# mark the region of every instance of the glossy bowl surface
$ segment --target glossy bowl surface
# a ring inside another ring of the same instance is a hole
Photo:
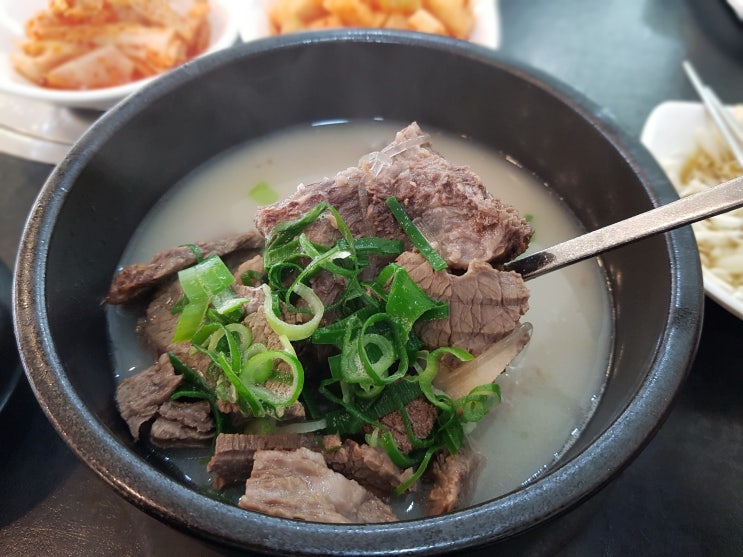
[[[412,555],[461,550],[514,540],[538,540],[538,533],[592,497],[638,454],[660,425],[690,365],[698,341],[703,303],[702,279],[694,238],[687,228],[609,252],[601,259],[611,291],[615,322],[615,337],[606,390],[591,422],[569,452],[548,473],[508,496],[436,518],[382,525],[308,524],[247,512],[201,495],[148,462],[133,443],[113,404],[114,385],[102,301],[126,244],[147,211],[172,185],[200,163],[237,144],[294,124],[353,118],[380,118],[413,121],[469,137],[509,155],[540,177],[562,197],[587,229],[596,228],[678,198],[663,173],[637,140],[626,135],[596,105],[554,79],[479,46],[438,37],[363,30],[294,35],[253,42],[200,59],[159,79],[110,111],[83,136],[49,178],[30,214],[16,270],[15,323],[25,368],[39,402],[63,438],[86,463],[128,500],[177,527],[232,546],[267,552],[312,555],[402,553]]]
[[[23,371],[20,365],[14,336],[12,319],[11,300],[12,274],[4,262],[0,259],[0,360],[2,364],[0,368],[0,416],[11,398],[23,377]]]

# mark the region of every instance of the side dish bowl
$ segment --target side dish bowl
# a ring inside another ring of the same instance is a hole
[[[273,0],[256,0],[249,2],[241,0],[230,0],[232,9],[235,13],[241,38],[245,42],[269,36],[271,32],[268,11]],[[471,4],[475,19],[474,27],[469,38],[470,42],[493,48],[500,47],[501,33],[499,6],[499,0],[473,0]]]
[[[67,90],[44,88],[28,80],[14,69],[10,60],[10,54],[18,49],[16,42],[25,36],[24,24],[36,13],[48,6],[48,0],[26,0],[22,2],[13,2],[6,0],[0,3],[0,91],[5,93],[67,107],[106,110],[125,97],[156,78],[148,78],[118,86],[87,90]],[[237,22],[233,13],[235,9],[232,4],[218,0],[212,0],[209,18],[211,29],[210,43],[204,54],[215,52],[233,45],[239,38]]]
[[[655,108],[649,115],[641,134],[640,140],[654,156],[678,191],[682,191],[680,176],[681,171],[689,157],[700,147],[713,153],[717,152],[723,144],[721,137],[707,113],[702,103],[686,101],[666,101]],[[703,264],[704,287],[707,295],[739,318],[743,319],[743,300],[739,290],[737,294],[733,285],[716,275],[714,271]],[[735,243],[735,231],[733,227],[726,237],[730,237]],[[733,247],[740,244],[732,243]]]
[[[597,228],[678,198],[664,174],[644,148],[607,119],[600,108],[556,80],[480,46],[439,37],[368,30],[347,30],[264,39],[204,57],[153,82],[106,114],[79,141],[46,182],[29,216],[16,268],[14,309],[16,332],[25,369],[40,404],[57,430],[79,457],[126,499],[176,527],[230,546],[266,552],[317,555],[401,553],[411,555],[470,550],[493,544],[545,547],[544,539],[569,535],[555,520],[572,518],[639,453],[660,426],[691,363],[700,333],[703,298],[701,271],[693,235],[687,228],[618,249],[600,258],[611,295],[614,334],[605,390],[591,421],[567,453],[545,473],[503,497],[437,517],[388,524],[352,525],[305,523],[248,512],[200,494],[146,459],[117,413],[113,399],[115,386],[102,300],[132,234],[152,205],[193,168],[237,144],[299,123],[376,118],[416,122],[473,139],[514,159],[545,182],[567,205],[586,229]]]

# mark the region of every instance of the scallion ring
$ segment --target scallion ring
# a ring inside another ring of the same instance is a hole
[[[265,294],[264,309],[265,317],[268,323],[277,334],[286,336],[291,341],[301,340],[310,337],[318,326],[322,318],[324,311],[324,306],[322,302],[312,289],[302,283],[298,283],[293,286],[293,290],[308,303],[310,309],[313,313],[313,317],[308,322],[297,324],[289,324],[282,320],[274,314],[273,301],[269,285],[262,285]]]
[[[296,402],[303,387],[304,381],[304,374],[302,366],[298,359],[292,354],[279,350],[267,350],[258,353],[249,359],[243,367],[240,379],[243,384],[251,393],[262,401],[274,407],[286,407]],[[274,363],[278,360],[284,362],[289,368],[288,372],[274,369]],[[278,384],[284,384],[285,389],[272,389],[266,386],[267,381],[272,381]]]

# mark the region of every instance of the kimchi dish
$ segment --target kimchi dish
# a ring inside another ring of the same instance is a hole
[[[78,90],[97,89],[121,85],[165,72],[204,52],[210,43],[209,0],[50,0],[47,9],[39,11],[25,23],[25,37],[18,42],[18,51],[11,53],[11,64],[17,72],[37,85],[51,89]]]

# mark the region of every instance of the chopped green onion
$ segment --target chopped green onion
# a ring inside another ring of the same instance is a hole
[[[445,446],[451,454],[456,454],[465,443],[465,434],[461,423],[459,420],[456,412],[445,412],[440,415],[438,420],[439,424],[439,430],[438,435],[441,439],[441,446]]]
[[[282,343],[288,345],[289,351],[268,350],[261,344],[252,342],[252,335],[249,329],[241,324],[209,324],[197,332],[202,344],[193,344],[194,348],[208,355],[232,386],[237,397],[237,402],[257,418],[270,414],[278,418],[284,413],[286,408],[297,400],[304,384],[304,374],[303,369],[288,340],[282,339]],[[286,369],[274,369],[274,364],[277,360],[286,363]],[[230,393],[223,386],[218,389],[224,396]],[[212,398],[216,400],[216,394],[212,391]],[[210,332],[209,337],[204,332]]]
[[[280,335],[284,335],[291,341],[304,339],[310,337],[318,326],[322,318],[324,311],[324,306],[319,298],[312,289],[301,283],[293,284],[293,290],[302,298],[307,302],[311,310],[314,314],[310,320],[304,323],[296,324],[290,324],[278,318],[274,310],[274,302],[270,287],[264,284],[262,287],[265,293],[264,310],[266,320],[275,332]]]
[[[236,334],[240,339],[240,345],[241,349],[246,349],[252,343],[252,334],[249,328],[244,325],[237,323],[233,323],[223,326],[217,326],[209,338],[208,350],[216,350],[219,342],[226,334]]]
[[[329,270],[334,274],[342,276],[351,276],[356,273],[343,269],[334,264],[335,260],[340,260],[349,258],[352,252],[335,248],[316,256],[299,274],[296,278],[292,286],[287,290],[287,297],[294,288],[306,278],[311,276],[321,269]]]
[[[370,264],[398,257],[404,247],[403,241],[380,238],[355,238],[336,208],[323,201],[296,219],[279,223],[268,234],[263,254],[264,272],[242,277],[243,281],[263,283],[265,319],[281,341],[283,350],[270,350],[253,342],[238,325],[230,325],[240,305],[227,284],[211,288],[212,283],[194,289],[194,300],[187,291],[185,310],[196,313],[197,323],[193,338],[196,348],[208,354],[221,370],[219,388],[255,416],[281,417],[287,406],[297,401],[301,394],[312,416],[323,420],[309,426],[346,436],[367,433],[368,442],[384,448],[393,460],[404,468],[417,467],[410,478],[397,489],[402,493],[421,477],[436,450],[446,449],[453,454],[465,443],[463,423],[480,420],[498,399],[497,385],[478,387],[456,401],[433,386],[441,355],[450,354],[464,361],[473,357],[465,351],[447,347],[420,353],[422,343],[413,330],[416,323],[448,316],[448,305],[430,297],[399,264],[389,263],[375,278],[367,277]],[[339,352],[327,359],[331,377],[320,380],[317,402],[312,400],[311,393],[302,393],[304,373],[291,342],[303,341],[334,346]],[[392,196],[385,201],[409,239],[438,272],[448,266],[409,217],[397,199]],[[438,408],[437,424],[429,436],[417,438],[406,405],[421,396]],[[393,412],[400,412],[412,449],[407,455],[401,452],[394,437],[382,424],[380,419]],[[341,236],[331,246],[313,242],[304,232],[321,217],[329,219]],[[339,295],[326,307],[308,284],[323,272],[340,287]],[[289,311],[308,315],[305,323],[287,323],[282,316]],[[207,298],[206,311],[198,304]],[[318,325],[330,316],[330,324]]]
[[[390,239],[374,237],[362,237],[354,239],[354,246],[357,254],[372,255],[377,255],[391,257],[395,257],[401,254],[404,249],[403,241]],[[342,238],[335,244],[341,249],[347,249],[347,244],[346,240]]]
[[[211,302],[218,313],[224,315],[238,309],[248,301],[247,299],[236,296],[231,289],[226,289],[212,296]]]
[[[452,401],[447,395],[443,394],[438,395],[434,393],[432,383],[438,371],[440,358],[445,354],[450,354],[456,357],[461,361],[468,361],[473,359],[473,355],[464,350],[451,347],[440,347],[431,352],[426,355],[426,367],[418,374],[418,382],[421,390],[430,403],[438,407],[442,410],[450,410],[452,407]]]
[[[275,408],[282,407],[287,407],[297,401],[304,384],[304,375],[302,366],[296,356],[284,351],[269,350],[256,354],[246,362],[240,378],[243,384],[259,399]],[[290,369],[288,373],[273,369],[273,362],[278,360],[286,363]],[[286,384],[287,389],[271,389],[264,384],[269,381]],[[265,364],[271,363],[270,367]]]
[[[261,205],[267,205],[273,203],[279,199],[279,195],[267,182],[263,181],[258,183],[250,189],[248,193],[251,198]]]
[[[244,272],[240,275],[240,280],[243,285],[251,286],[255,286],[266,282],[267,278],[266,274],[262,272],[253,269],[249,269]]]
[[[428,261],[436,272],[447,268],[447,263],[430,244],[407,214],[395,196],[386,199],[386,203],[395,218],[401,226],[404,232],[413,244]]]
[[[191,251],[194,256],[197,263],[203,262],[203,254],[201,250],[198,245],[191,243],[182,246],[187,248]]]
[[[185,294],[189,300],[194,300],[215,295],[231,285],[234,281],[234,277],[219,256],[214,255],[191,267],[184,269],[179,272],[179,280]]]
[[[190,300],[183,308],[176,325],[173,342],[176,343],[189,340],[202,323],[208,307],[208,299],[191,302]]]
[[[267,412],[256,396],[244,385],[239,376],[232,368],[224,353],[217,353],[213,356],[214,353],[209,352],[208,354],[213,357],[213,361],[219,365],[225,375],[233,385],[238,395],[248,406],[252,414],[257,417],[263,417]]]
[[[394,490],[395,495],[399,495],[405,492],[417,482],[426,470],[429,464],[431,459],[439,447],[429,447],[415,472],[405,481]]]
[[[380,444],[385,450],[392,460],[399,468],[404,469],[408,468],[416,464],[416,460],[406,455],[400,451],[393,437],[389,431],[380,431],[379,438]]]
[[[270,256],[275,249],[290,243],[304,230],[311,224],[316,221],[318,217],[330,207],[327,203],[320,203],[312,209],[297,219],[283,221],[274,226],[269,233],[266,239],[266,247],[264,255],[264,265],[268,268],[273,264]]]
[[[214,304],[218,312],[226,313],[235,309],[242,305],[246,300],[235,296],[230,287],[235,280],[232,274],[219,256],[214,255],[193,266],[179,271],[178,276],[180,284],[188,301],[183,308],[176,326],[173,342],[179,342],[190,339],[200,326],[210,304]]]
[[[387,313],[378,313],[369,317],[362,325],[355,350],[364,369],[374,384],[379,385],[389,384],[401,378],[406,374],[408,366],[407,352],[404,347],[406,331],[402,331],[391,315]],[[386,331],[392,337],[392,341],[387,340],[388,345],[393,349],[393,353],[385,356],[381,363],[383,363],[388,359],[394,360],[394,355],[398,361],[398,368],[391,376],[388,372],[390,365],[383,368],[379,365],[373,365],[369,359],[365,345],[369,337],[375,338],[380,335],[366,332],[380,323],[387,323]]]
[[[501,402],[500,389],[497,384],[491,383],[492,384],[481,385],[474,388],[467,395],[456,401],[456,405],[461,411],[462,421],[471,423],[478,422],[487,414],[494,404]]]
[[[359,335],[359,353],[362,363],[365,368],[370,368],[375,375],[381,376],[386,373],[389,368],[395,361],[395,352],[393,344],[389,339],[382,335],[373,333]],[[369,346],[376,349],[377,355],[373,362],[369,354]]]
[[[343,346],[346,333],[356,327],[360,327],[361,323],[374,314],[383,311],[381,307],[374,306],[372,307],[363,307],[356,311],[332,323],[326,325],[315,330],[311,338],[312,344],[331,344],[340,350]]]
[[[387,313],[396,318],[406,332],[410,332],[414,323],[421,319],[425,320],[446,317],[448,313],[448,304],[431,299],[412,279],[403,267],[393,263],[380,273],[380,278],[390,276],[390,289],[386,304]]]

